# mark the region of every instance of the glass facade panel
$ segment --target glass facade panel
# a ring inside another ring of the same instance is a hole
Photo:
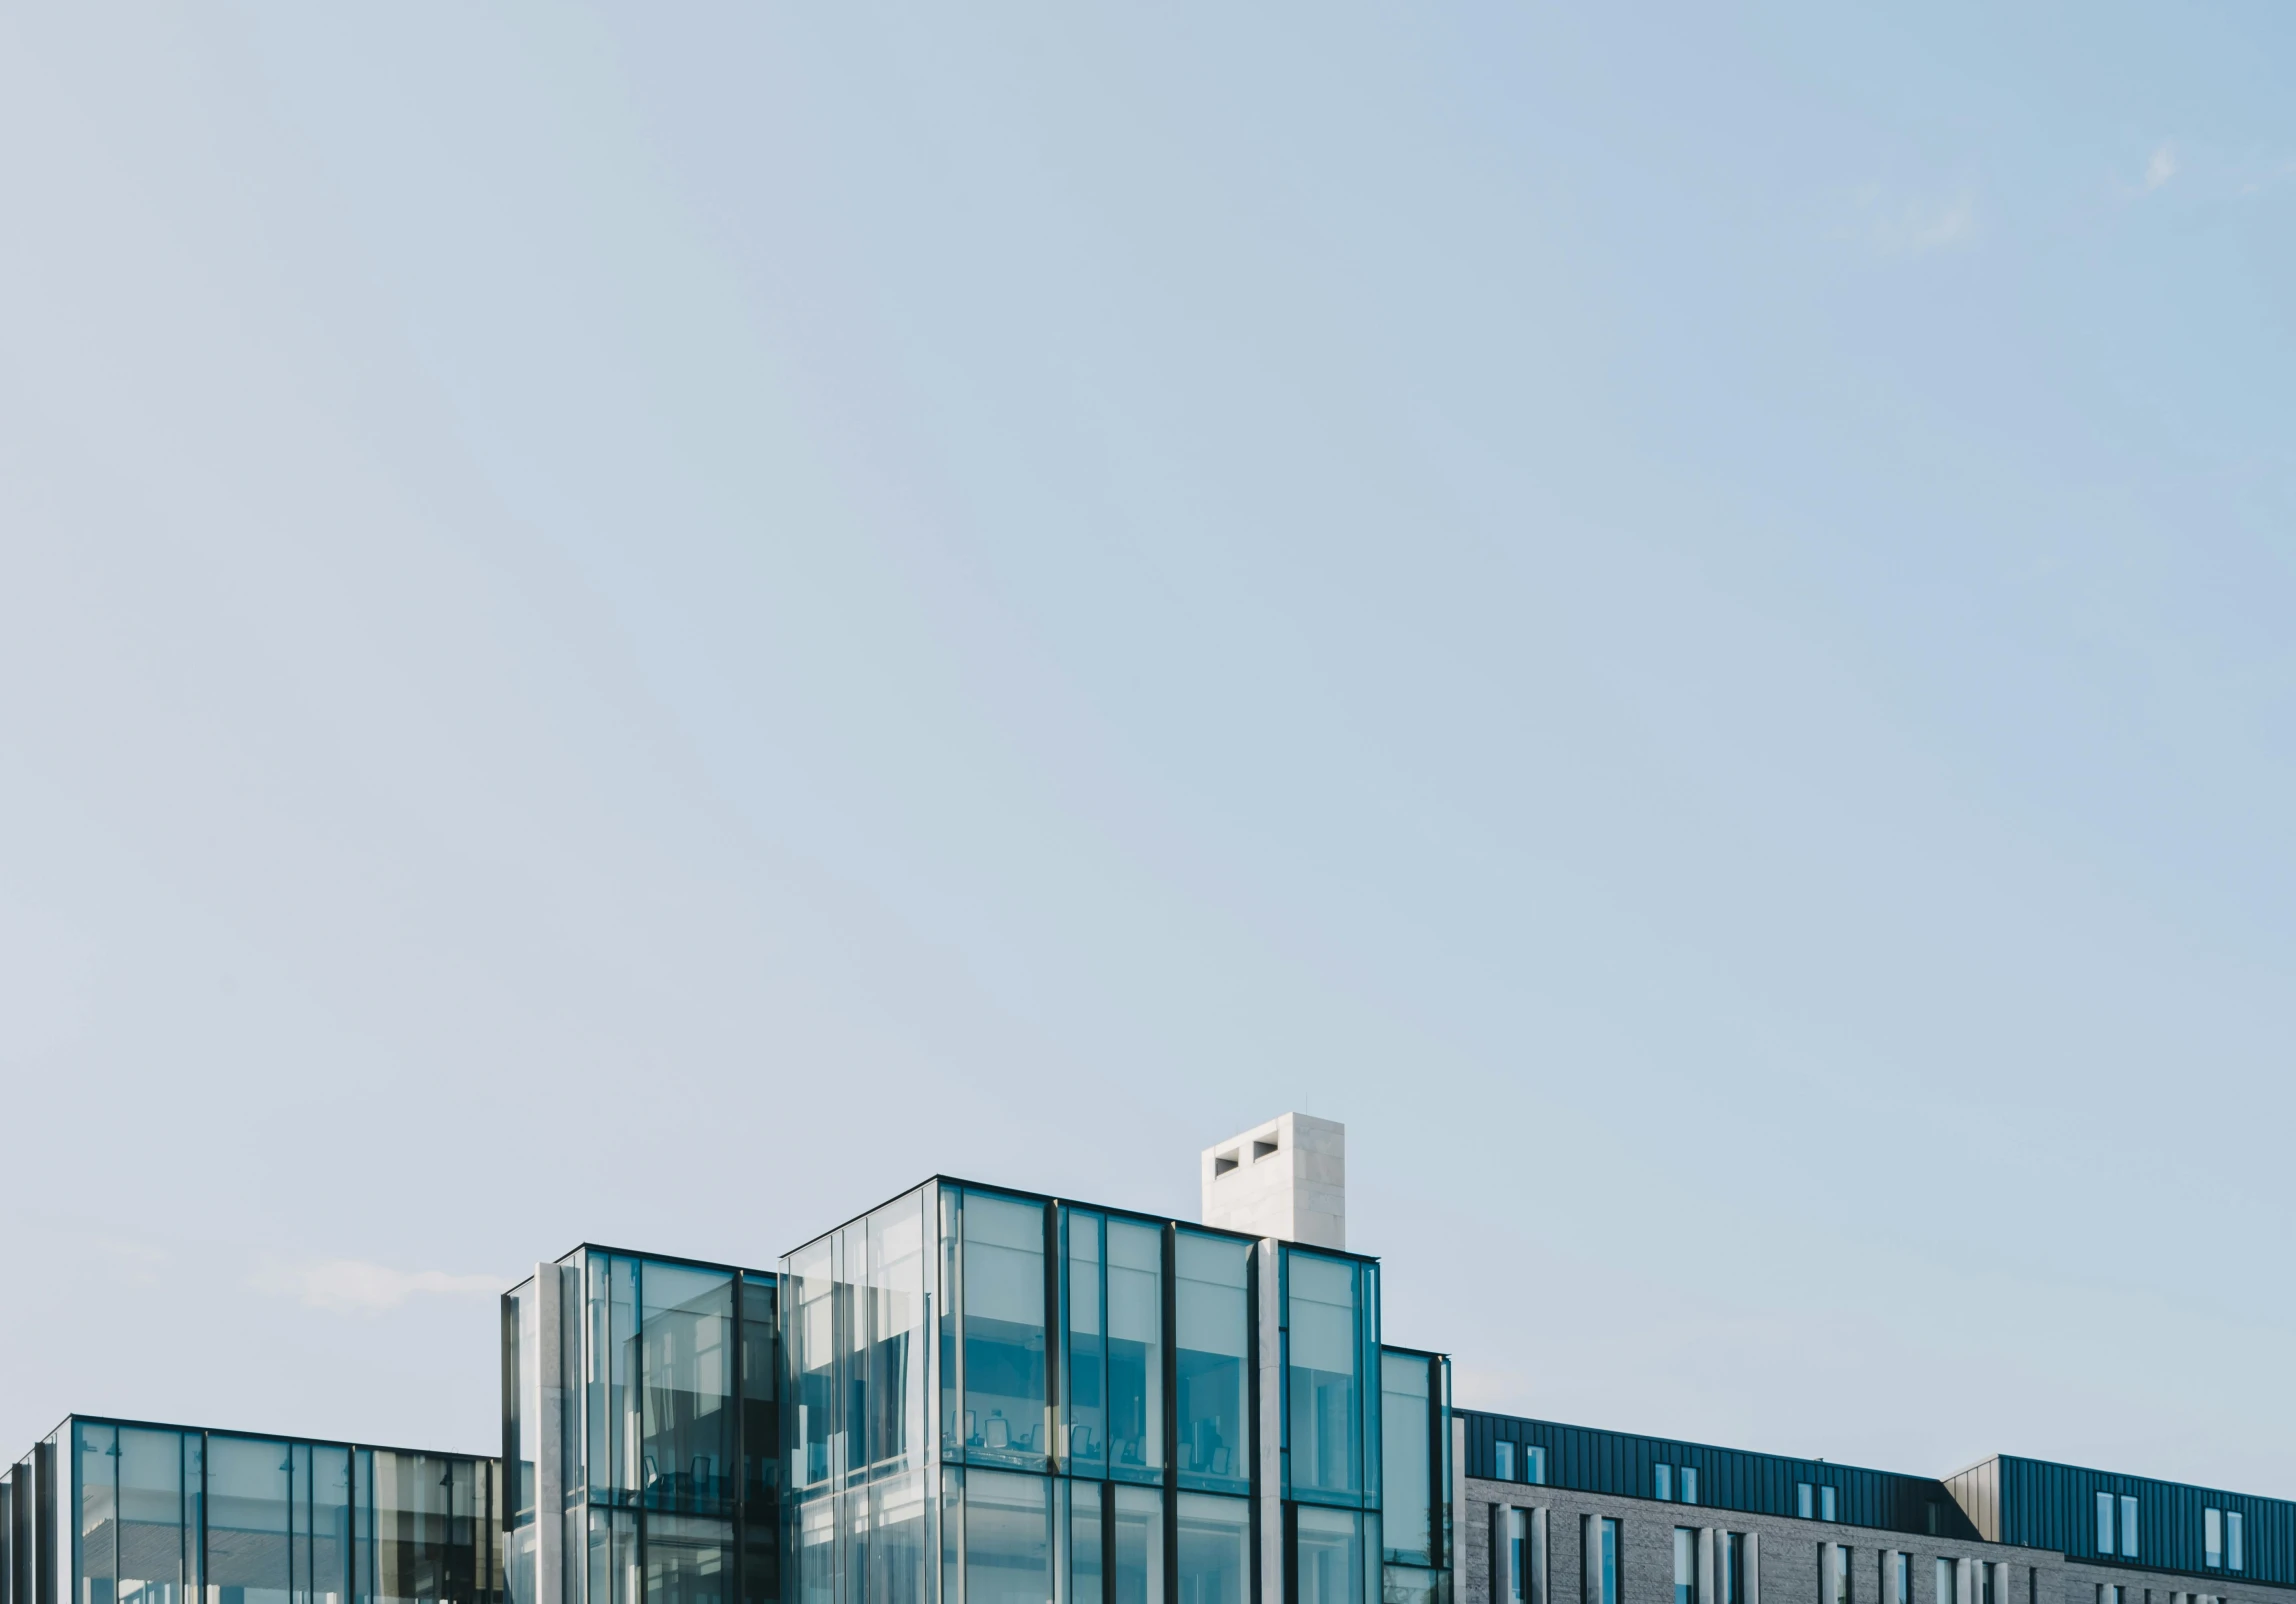
[[[645,1516],[643,1552],[644,1587],[642,1604],[733,1604],[733,1547],[731,1522],[720,1519],[657,1513]]]
[[[641,1409],[637,1487],[647,1508],[717,1514],[731,1509],[735,1457],[733,1276],[728,1272],[650,1261],[639,1264]],[[683,1569],[683,1558],[666,1559],[663,1587],[715,1586],[690,1579],[705,1573]],[[648,1597],[654,1598],[656,1567],[648,1550]]]
[[[1287,1342],[1288,1462],[1293,1494],[1358,1494],[1362,1491],[1361,1380],[1358,1369],[1361,1340],[1356,1297],[1357,1281],[1355,1264],[1295,1251],[1287,1254]]]
[[[1830,1522],[1835,1521],[1837,1517],[1837,1491],[1835,1487],[1828,1485],[1819,1488],[1819,1519]]]
[[[860,1459],[883,1475],[922,1463],[925,1424],[925,1319],[926,1246],[921,1199],[913,1195],[897,1201],[868,1218],[864,1306],[865,1330],[857,1336],[867,1356],[863,1376],[867,1436]]]
[[[2244,1522],[2242,1513],[2228,1511],[2226,1515],[2225,1548],[2226,1567],[2230,1570],[2241,1571],[2245,1569],[2244,1541]]]
[[[1163,1465],[1163,1231],[1157,1227],[1114,1218],[1107,1221],[1107,1269],[1108,1435],[1111,1470],[1120,1477],[1159,1478]]]
[[[73,1531],[73,1574],[77,1579],[76,1604],[114,1604],[117,1537],[117,1428],[82,1424],[75,1431],[79,1508]]]
[[[195,1563],[198,1528],[195,1517],[186,1540],[184,1499],[185,1435],[175,1431],[122,1428],[119,1433],[117,1510],[120,1526],[116,1592],[120,1604],[184,1604],[186,1587],[193,1579],[186,1562]],[[197,1461],[191,1465],[196,1487]]]
[[[928,1564],[926,1479],[920,1471],[876,1483],[870,1490],[871,1521],[868,1545],[868,1604],[926,1604],[928,1593]]]
[[[1073,1488],[1069,1543],[1069,1604],[1105,1604],[1104,1571],[1104,1489],[1096,1483],[1078,1482]]]
[[[2139,1557],[2138,1536],[2139,1503],[2135,1496],[2122,1496],[2119,1501],[2120,1511],[2120,1553],[2123,1558],[2134,1559]]]
[[[963,1200],[964,1442],[968,1460],[1035,1467],[1046,1458],[1044,1205],[968,1191]]]
[[[1495,1444],[1494,1457],[1494,1474],[1497,1480],[1514,1480],[1514,1460],[1515,1446],[1512,1442],[1501,1441]],[[1393,1431],[1393,1422],[1391,1417],[1386,1423],[1389,1430]]]
[[[1419,1565],[1432,1564],[1434,1480],[1433,1448],[1436,1429],[1436,1396],[1431,1381],[1432,1360],[1420,1355],[1385,1353],[1381,1357],[1384,1494],[1382,1508],[1386,1560]]]
[[[1097,1213],[1064,1210],[1066,1339],[1064,1394],[1066,1442],[1063,1446],[1065,1468],[1079,1476],[1099,1476],[1105,1471],[1108,1456],[1107,1355],[1105,1346],[1103,1218]]]
[[[801,1490],[827,1485],[834,1471],[831,1450],[837,1392],[835,1377],[834,1285],[832,1275],[833,1239],[824,1239],[793,1255],[786,1263],[781,1291],[795,1414],[792,1487]]]
[[[1660,1501],[1670,1501],[1672,1497],[1672,1466],[1665,1464],[1658,1464],[1653,1467],[1653,1497]]]
[[[1118,1484],[1111,1489],[1112,1514],[1111,1533],[1110,1604],[1163,1604],[1165,1567],[1163,1500],[1159,1490]]]
[[[2223,1535],[2221,1510],[2209,1508],[2204,1511],[2204,1543],[2203,1564],[2209,1568],[2221,1568],[2223,1556],[2222,1549]]]
[[[964,1604],[1045,1604],[1052,1599],[1051,1482],[1048,1478],[974,1469],[966,1474],[964,1484]],[[969,1195],[965,1203],[968,1220],[976,1198]]]
[[[1248,1490],[1251,1471],[1248,1408],[1250,1359],[1249,1244],[1180,1230],[1175,1238],[1175,1380],[1177,1419],[1176,1464],[1183,1486]]]
[[[1248,1604],[1251,1569],[1250,1510],[1249,1500],[1181,1491],[1175,1508],[1177,1604]]]
[[[1694,1467],[1685,1466],[1678,1469],[1678,1493],[1680,1502],[1695,1505],[1698,1501],[1698,1483],[1697,1472]]]
[[[1297,1542],[1296,1557],[1298,1604],[1366,1604],[1369,1577],[1362,1535],[1363,1517],[1352,1511],[1303,1505],[1296,1508]]]
[[[778,1374],[775,1334],[777,1309],[775,1282],[759,1275],[745,1275],[739,1283],[742,1381],[741,1594],[743,1604],[777,1604],[779,1597],[779,1530],[778,1505],[781,1456]]]
[[[2101,1491],[2095,1494],[2096,1532],[2096,1546],[2099,1553],[2109,1555],[2115,1552],[2114,1529],[2115,1498],[2111,1493]]]
[[[288,1445],[282,1441],[211,1435],[207,1447],[207,1583],[215,1592],[213,1604],[288,1604],[292,1584],[288,1564]]]

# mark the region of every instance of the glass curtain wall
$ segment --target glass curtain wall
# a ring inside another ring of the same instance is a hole
[[[1284,1457],[1288,1495],[1304,1501],[1377,1507],[1380,1464],[1378,1374],[1377,1269],[1371,1263],[1328,1256],[1287,1246],[1284,1252],[1285,1432]]]
[[[76,1604],[474,1604],[500,1604],[503,1587],[497,1532],[502,1518],[499,1462],[465,1457],[400,1453],[335,1444],[79,1419],[71,1423],[71,1545],[68,1596]],[[396,1468],[378,1483],[369,1468],[379,1461]],[[408,1507],[422,1511],[410,1527]]]
[[[1384,1348],[1379,1353],[1381,1406],[1378,1434],[1381,1467],[1382,1592],[1387,1604],[1448,1604],[1452,1561],[1450,1364],[1447,1356]]]
[[[505,1298],[506,1457],[516,1465],[520,1495],[508,1522],[509,1581],[512,1604],[768,1604],[778,1596],[781,1439],[775,1281],[768,1275],[719,1266],[584,1247],[557,1262],[544,1284],[524,1283]],[[539,1599],[536,1530],[551,1522],[560,1536],[559,1594]],[[556,1414],[558,1508],[538,1508],[546,1410]],[[420,1501],[403,1506],[403,1520],[421,1523],[433,1515]],[[557,1375],[540,1375],[547,1349],[557,1353]],[[392,1468],[377,1458],[378,1487]],[[409,1552],[406,1564],[429,1563]]]
[[[1192,1489],[1248,1493],[1255,1461],[1250,1405],[1252,1371],[1251,1244],[1246,1241],[1183,1229],[1174,1230],[1174,1323],[1175,1451],[1178,1485]]]

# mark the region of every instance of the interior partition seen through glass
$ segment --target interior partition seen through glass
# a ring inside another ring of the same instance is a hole
[[[1253,1456],[1249,1416],[1251,1319],[1249,1242],[1180,1230],[1175,1233],[1175,1380],[1177,1435],[1175,1449],[1180,1486],[1207,1490],[1249,1491]]]
[[[1044,1204],[967,1190],[961,1203],[964,1406],[962,1429],[966,1459],[1039,1469],[1050,1451],[1047,1436]]]
[[[1064,1210],[1067,1323],[1065,1467],[1074,1475],[1160,1481],[1163,1464],[1163,1232],[1161,1227],[1086,1211]]]
[[[1176,1589],[1178,1604],[1249,1604],[1251,1572],[1250,1500],[1187,1491],[1177,1494],[1175,1514]]]
[[[1298,1580],[1298,1604],[1378,1604],[1380,1568],[1374,1556],[1367,1562],[1364,1534],[1365,1516],[1357,1511],[1301,1505],[1295,1508],[1296,1534],[1295,1570]]]

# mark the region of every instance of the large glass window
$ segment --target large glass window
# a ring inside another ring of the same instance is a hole
[[[119,1433],[119,1507],[120,1531],[117,1590],[118,1604],[182,1604],[184,1585],[195,1577],[198,1525],[192,1524],[187,1545],[184,1518],[184,1434],[169,1431],[123,1428]]]
[[[1250,1313],[1248,1303],[1249,1243],[1181,1231],[1176,1234],[1176,1323],[1175,1362],[1178,1432],[1176,1451],[1183,1486],[1248,1490],[1251,1474],[1248,1411]]]
[[[1248,1500],[1191,1492],[1180,1492],[1175,1510],[1178,1604],[1248,1604],[1250,1572],[1250,1505]]]
[[[356,1588],[367,1604],[433,1604],[439,1600],[471,1600],[477,1593],[481,1539],[475,1465],[470,1462],[380,1450],[361,1450],[358,1456],[360,1518]]]
[[[717,1514],[730,1507],[734,1456],[734,1341],[732,1276],[726,1272],[647,1260],[639,1266],[642,1410],[639,1487],[649,1508]],[[715,1586],[691,1580],[678,1570],[663,1586]],[[649,1555],[649,1593],[653,1565]]]
[[[1294,1251],[1287,1255],[1288,1424],[1290,1481],[1294,1494],[1359,1494],[1362,1490],[1361,1398],[1358,1359],[1361,1349],[1355,1264]]]
[[[1362,1534],[1363,1516],[1353,1511],[1302,1505],[1296,1508],[1298,1604],[1368,1604],[1372,1596],[1371,1577],[1376,1574],[1375,1563],[1367,1563]]]
[[[962,1204],[965,1398],[964,1431],[968,1459],[1036,1466],[1046,1457],[1044,1205],[968,1191]]]
[[[213,1435],[208,1444],[206,1579],[209,1587],[219,1589],[218,1604],[288,1604],[292,1583],[288,1564],[289,1500],[289,1450],[285,1441]]]
[[[590,1495],[595,1501],[614,1502],[624,1494],[635,1496],[642,1487],[637,1388],[638,1346],[637,1261],[595,1253],[585,1255],[589,1327],[584,1358]]]
[[[1675,1527],[1673,1535],[1673,1604],[1699,1604],[1697,1534],[1693,1528]]]
[[[1384,1493],[1382,1511],[1386,1560],[1418,1565],[1432,1565],[1433,1453],[1436,1411],[1430,1359],[1418,1354],[1382,1353],[1381,1366],[1383,1415],[1382,1426]]]
[[[1162,1494],[1157,1489],[1120,1485],[1112,1488],[1111,1572],[1109,1578],[1109,1604],[1164,1604],[1164,1535]]]
[[[796,1410],[792,1478],[794,1489],[822,1486],[832,1476],[831,1449],[836,1401],[833,1260],[833,1241],[824,1238],[792,1255],[786,1262],[781,1293],[788,1364],[795,1384],[791,1406]]]
[[[1528,1571],[1531,1525],[1530,1512],[1515,1508],[1503,1508],[1495,1525],[1492,1563],[1499,1580],[1497,1595],[1500,1604],[1531,1604]]]
[[[1161,1436],[1163,1418],[1162,1309],[1162,1229],[1113,1217],[1107,1223],[1108,1423],[1111,1468],[1114,1474],[1145,1479],[1160,1474],[1163,1463]]]
[[[1043,1477],[975,1470],[964,1476],[964,1540],[965,1604],[1046,1604],[1052,1597],[1050,1498],[1051,1480]],[[976,1198],[968,1195],[965,1211],[969,1220]]]

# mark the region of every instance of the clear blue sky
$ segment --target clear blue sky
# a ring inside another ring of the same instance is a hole
[[[1466,1403],[1934,1472],[2001,1449],[2294,1494],[2290,1154],[2296,784],[2296,21],[2287,6],[1458,5],[9,8],[0,18],[0,1137],[10,1281],[0,1304],[0,1453],[74,1408],[481,1448],[495,1428],[492,1289],[582,1237],[757,1263],[935,1169],[1189,1215],[1199,1146],[1291,1105],[1349,1123],[1354,1244],[1388,1258],[1390,1337],[1453,1351]]]

